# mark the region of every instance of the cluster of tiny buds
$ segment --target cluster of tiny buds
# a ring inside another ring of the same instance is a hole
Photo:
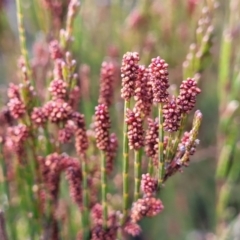
[[[139,199],[135,202],[133,204],[131,211],[130,217],[132,222],[135,223],[136,223],[146,216],[149,217],[153,217],[157,215],[162,211],[164,207],[160,199],[156,199],[155,197],[150,197],[146,196],[146,197]]]
[[[76,127],[73,121],[72,120],[68,120],[65,125],[64,128],[60,129],[58,132],[58,139],[60,143],[66,143],[70,142],[71,139],[76,129]]]
[[[72,109],[70,105],[66,102],[61,99],[57,99],[56,101],[50,101],[45,104],[43,108],[44,108],[45,113],[49,120],[54,123],[60,122],[65,120],[68,119],[72,112]]]
[[[114,66],[112,63],[104,62],[102,64],[100,78],[100,90],[98,102],[100,104],[104,104],[108,106],[112,105],[110,104],[112,103],[114,90],[113,91],[114,81],[115,71]]]
[[[180,87],[180,93],[177,99],[177,103],[182,113],[189,113],[194,107],[196,103],[196,97],[201,91],[197,86],[197,84],[195,80],[191,78],[187,78],[189,79],[183,81]]]
[[[46,112],[43,108],[39,107],[34,107],[31,113],[31,119],[35,125],[40,126],[42,126],[45,122],[46,124],[47,118]]]
[[[180,126],[181,116],[181,111],[178,105],[177,104],[175,97],[172,97],[163,107],[163,111],[164,121],[163,126],[165,131],[172,132],[176,131],[178,130]]]
[[[52,98],[53,100],[58,99],[64,99],[66,95],[67,91],[68,84],[64,80],[60,79],[54,79],[53,82],[52,80],[48,89],[52,96]]]
[[[95,109],[95,120],[94,124],[96,141],[97,147],[101,150],[106,151],[108,150],[109,142],[109,138],[110,120],[108,108],[106,105],[102,104],[99,104]]]
[[[53,60],[60,59],[63,57],[63,52],[58,41],[56,40],[52,40],[54,41],[51,41],[49,45],[49,49],[50,55]]]
[[[145,149],[146,155],[150,158],[154,158],[156,155],[158,151],[158,134],[159,130],[158,119],[154,120],[150,118],[147,119],[148,124],[148,128],[146,132],[145,141]]]
[[[10,113],[13,118],[18,119],[22,117],[25,113],[26,111],[26,107],[22,100],[20,96],[19,88],[20,87],[14,84],[10,84],[9,88],[8,89],[8,93],[9,101],[7,105],[9,109]]]
[[[106,167],[107,173],[108,173],[112,172],[114,165],[114,160],[117,154],[118,145],[118,141],[117,137],[115,133],[112,133],[110,136],[109,147],[107,152],[106,153]]]
[[[152,177],[151,177],[149,173],[145,174],[142,174],[141,185],[141,189],[145,196],[152,196],[156,193],[158,185],[158,183],[157,179],[156,179]]]
[[[149,80],[149,69],[142,65],[139,66],[139,71],[138,76],[136,80],[135,86],[134,97],[135,102],[136,100],[135,106],[144,116],[148,116],[150,113],[153,99],[152,88],[152,87]]]
[[[135,84],[135,82],[138,76],[138,71],[139,67],[138,62],[139,64],[139,54],[136,52],[127,52],[123,57],[121,69],[122,85],[121,93],[121,97],[126,100],[130,100],[130,98],[134,96]]]
[[[125,120],[128,125],[128,133],[127,131],[129,141],[129,145],[130,149],[138,150],[139,149],[144,146],[144,138],[143,119],[141,118],[141,114],[136,110],[138,109],[133,109],[133,111],[129,109],[127,109],[126,119]]]
[[[168,74],[169,76],[168,69],[168,65],[164,60],[159,57],[155,58],[153,58],[149,67],[152,85],[153,97],[153,102],[156,103],[166,103],[168,100],[168,94],[167,90],[169,87],[169,83]]]
[[[124,228],[124,231],[128,234],[134,237],[139,236],[141,234],[142,230],[140,226],[136,223],[130,221],[128,222],[127,222]]]

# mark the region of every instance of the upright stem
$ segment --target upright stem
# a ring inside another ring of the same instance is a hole
[[[160,103],[158,109],[159,127],[159,146],[158,150],[159,164],[159,184],[162,184],[164,177],[165,172],[164,159],[163,150],[164,150],[163,146],[164,140],[163,121],[163,105],[164,104]]]
[[[82,222],[83,236],[83,240],[88,240],[89,238],[89,210],[88,212],[89,206],[89,202],[88,189],[87,178],[88,170],[86,162],[86,156],[83,156],[81,163],[82,163],[82,170],[83,186],[82,184],[83,190],[83,211]]]
[[[142,149],[138,149],[140,150],[135,150],[134,155],[135,155],[134,170],[135,179],[134,192],[134,201],[137,201],[138,197],[139,199],[140,193],[140,189],[141,173],[141,161],[142,153]]]
[[[23,57],[27,68],[27,72],[30,79],[32,80],[32,75],[30,67],[29,60],[28,52],[26,46],[25,30],[23,24],[23,15],[20,0],[16,0],[17,12],[18,29],[19,33],[20,46],[21,50],[21,54]],[[33,84],[33,81],[32,82]]]
[[[171,156],[172,142],[172,135],[170,132],[169,136],[166,150],[166,154],[165,161],[168,163],[170,163],[172,159]]]
[[[124,118],[123,137],[123,220],[124,222],[127,216],[127,212],[129,205],[129,187],[128,183],[129,161],[129,150],[127,133],[128,131],[128,126],[125,120],[126,116],[127,109],[130,108],[130,101],[125,100],[124,107]]]
[[[106,164],[106,156],[104,152],[102,150],[101,153],[101,192],[102,198],[103,216],[103,226],[106,230],[107,226],[107,215],[108,217],[107,208],[107,181]]]
[[[153,169],[154,171],[153,164],[153,159],[151,158],[149,158],[148,167],[148,174],[149,172],[150,176],[153,176]]]
[[[171,152],[171,156],[169,157],[173,158],[175,154],[179,143],[181,139],[182,134],[184,129],[184,127],[186,123],[187,118],[187,114],[185,113],[182,115],[180,127],[178,132],[177,133],[176,139],[175,139],[173,147]]]

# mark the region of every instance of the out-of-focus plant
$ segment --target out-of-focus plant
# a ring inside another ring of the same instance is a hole
[[[226,23],[222,37],[219,67],[219,80],[218,84],[219,102],[219,111],[218,146],[218,166],[217,170],[218,190],[217,215],[217,232],[219,237],[222,236],[222,239],[229,239],[230,235],[233,236],[233,231],[229,231],[231,227],[225,232],[229,223],[231,223],[238,213],[237,210],[239,206],[239,198],[234,194],[239,185],[240,170],[239,159],[240,150],[239,139],[239,112],[240,70],[240,66],[239,41],[240,37],[239,30],[239,24],[240,14],[239,9],[240,5],[240,1],[236,0],[229,1],[229,10],[226,15]],[[237,239],[240,236],[239,233]]]
[[[73,44],[73,26],[80,4],[78,0],[69,0],[67,12],[59,17],[57,5],[52,6],[52,1],[44,1],[53,19],[57,19],[57,26],[52,36],[36,50],[36,56],[30,61],[26,43],[21,1],[17,0],[17,13],[21,55],[18,66],[20,84],[10,83],[8,90],[8,102],[2,111],[0,119],[3,127],[1,135],[1,153],[0,157],[2,173],[1,190],[1,201],[3,202],[8,235],[14,240],[19,238],[42,239],[75,239],[78,232],[77,239],[91,240],[116,239],[127,239],[129,235],[136,236],[141,234],[140,222],[143,218],[157,216],[163,209],[163,204],[157,194],[169,178],[189,164],[190,156],[194,154],[199,141],[197,137],[202,118],[202,113],[198,109],[193,117],[192,130],[184,132],[185,120],[195,106],[196,98],[200,91],[193,76],[201,70],[202,57],[207,51],[211,31],[204,25],[203,36],[207,34],[208,38],[204,40],[204,50],[201,50],[202,42],[197,42],[196,47],[197,51],[188,63],[191,67],[190,75],[181,83],[178,95],[169,93],[169,75],[167,62],[159,57],[153,58],[148,66],[140,65],[140,55],[136,52],[127,52],[123,57],[120,70],[114,61],[104,61],[101,67],[98,103],[90,127],[86,126],[84,114],[79,113],[79,106],[84,104],[84,98],[79,95],[81,86],[76,70],[77,62],[70,51]],[[116,132],[110,121],[110,109],[114,102],[114,93],[119,77],[121,81],[121,96],[124,101],[123,133],[121,137],[111,131]],[[116,179],[120,172],[118,167],[114,173],[119,138],[123,140],[122,157],[122,177]],[[75,208],[66,198],[69,194],[75,204]],[[115,189],[111,183],[111,179],[115,180]],[[17,217],[14,213],[15,208],[19,210]],[[64,29],[58,26],[66,22]],[[63,8],[63,2],[56,0]],[[134,180],[130,181],[132,171]],[[154,115],[158,111],[158,117]],[[62,178],[62,172],[66,177]]]

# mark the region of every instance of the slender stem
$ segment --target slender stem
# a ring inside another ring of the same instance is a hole
[[[172,141],[172,135],[170,132],[169,136],[166,150],[166,156],[165,161],[168,163],[170,163],[172,159],[171,158]]]
[[[164,162],[163,147],[164,139],[163,122],[163,104],[161,103],[160,102],[158,110],[159,126],[159,146],[158,150],[159,164],[159,184],[162,184],[164,178],[165,170]]]
[[[25,30],[23,24],[23,15],[20,0],[16,0],[17,12],[18,29],[19,33],[20,46],[21,50],[21,54],[24,58],[25,63],[27,68],[27,72],[30,79],[32,80],[32,73],[30,68],[28,52],[26,46]],[[33,84],[33,81],[32,82]]]
[[[149,172],[150,176],[153,176],[153,169],[154,171],[153,164],[153,159],[149,158],[148,167],[148,174]]]
[[[184,113],[182,116],[181,121],[180,127],[177,133],[177,135],[175,139],[173,147],[171,152],[171,156],[169,157],[174,158],[175,155],[177,150],[178,145],[181,139],[182,134],[186,123],[187,118],[187,114]]]
[[[126,122],[125,121],[127,109],[130,108],[130,101],[125,100],[124,109],[124,118],[123,137],[123,220],[124,222],[127,216],[127,212],[129,205],[129,186],[128,181],[129,175],[128,177],[129,167],[129,150],[127,133],[128,131],[128,126]]]
[[[135,155],[134,170],[135,179],[134,192],[134,201],[137,201],[138,197],[139,199],[140,193],[140,189],[141,173],[141,161],[142,153],[142,149],[138,149],[140,150],[135,150],[134,155]]]
[[[103,226],[106,230],[107,226],[107,215],[108,217],[107,208],[107,181],[106,164],[106,156],[104,152],[102,150],[101,153],[101,192],[102,198],[103,216]]]
[[[83,156],[81,163],[82,163],[82,168],[83,186],[83,213],[82,220],[83,236],[83,240],[88,240],[89,238],[89,210],[88,212],[89,206],[89,200],[88,191],[87,176],[88,170],[86,162],[86,156]]]

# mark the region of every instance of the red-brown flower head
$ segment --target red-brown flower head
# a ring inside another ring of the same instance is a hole
[[[197,84],[195,80],[191,78],[187,78],[189,79],[183,81],[180,87],[180,93],[177,99],[177,104],[178,102],[179,107],[183,113],[188,113],[194,108],[196,101],[196,97],[201,91],[197,86]]]
[[[117,154],[118,144],[118,140],[116,134],[112,133],[110,136],[109,147],[106,153],[106,167],[107,173],[108,173],[112,172],[114,165],[114,161]]]
[[[50,84],[50,85],[48,89],[52,96],[53,101],[54,100],[59,99],[64,99],[66,97],[67,89],[68,84],[63,80],[61,79],[57,79],[53,80]]]
[[[43,108],[39,107],[35,107],[32,112],[31,115],[31,119],[35,125],[40,126],[42,126],[47,120],[46,112],[45,112]]]
[[[132,222],[128,222],[125,226],[124,229],[125,232],[130,235],[134,237],[138,236],[140,235],[142,231],[141,227],[137,224]]]
[[[26,111],[26,107],[25,105],[20,98],[16,98],[17,97],[10,99],[10,100],[7,105],[8,105],[8,107],[12,117],[16,119],[18,119],[22,117],[25,113]]]
[[[157,178],[156,180],[155,178],[151,177],[149,173],[146,174],[142,174],[141,185],[142,192],[147,196],[151,196],[155,194],[157,190],[158,184]]]
[[[100,104],[104,104],[109,107],[112,103],[113,97],[113,92],[114,94],[113,88],[115,79],[115,69],[113,64],[112,63],[104,62],[102,64],[100,78],[100,90],[98,102]]]
[[[137,150],[144,146],[144,137],[143,120],[141,117],[139,112],[135,109],[133,111],[129,109],[127,109],[126,120],[125,120],[128,125],[128,133],[127,131],[129,142],[129,147],[132,149]]]
[[[138,67],[139,59],[139,54],[136,52],[127,52],[123,57],[121,69],[122,85],[121,93],[121,97],[126,100],[128,100],[132,97],[134,96],[135,83],[136,79],[137,79],[139,66]]]
[[[169,83],[168,74],[169,76],[168,69],[168,65],[164,60],[159,57],[155,58],[153,58],[149,67],[150,71],[151,79],[152,83],[153,97],[153,102],[156,103],[166,103],[168,100],[168,94],[167,90],[169,87]]]
[[[96,141],[97,147],[101,150],[106,151],[108,150],[109,142],[109,137],[110,121],[109,112],[107,106],[103,104],[99,104],[95,109],[95,124],[94,122]]]
[[[172,132],[176,131],[178,130],[180,126],[181,116],[181,111],[177,103],[175,98],[173,96],[172,99],[168,101],[168,103],[164,105],[163,110],[164,121],[163,126],[165,131]]]
[[[45,114],[51,122],[57,123],[68,119],[72,112],[72,109],[70,105],[66,102],[61,99],[58,99],[54,101],[49,101],[49,102],[45,104],[43,108],[45,112]]]
[[[149,69],[146,69],[145,66],[141,65],[140,67],[139,65],[139,71],[137,79],[135,85],[134,98],[136,102],[135,104],[135,108],[139,110],[144,116],[148,116],[150,114],[151,108],[153,102],[153,98],[152,87],[150,80]]]

